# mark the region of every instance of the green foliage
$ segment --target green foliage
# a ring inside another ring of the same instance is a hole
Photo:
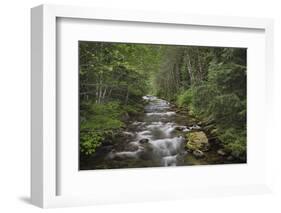
[[[224,93],[234,93],[240,97],[245,97],[246,95],[246,67],[244,66],[239,65],[231,63],[223,64],[225,63],[219,63],[217,64],[213,62],[210,65],[208,75],[208,79],[210,83],[214,88],[215,86],[219,92]]]
[[[102,145],[110,135],[117,133],[125,124],[124,116],[135,115],[142,111],[142,96],[148,94],[155,94],[160,97],[176,103],[181,107],[185,107],[199,118],[214,122],[220,139],[224,147],[237,158],[243,158],[246,154],[246,63],[246,49],[238,48],[191,47],[181,46],[129,44],[97,42],[79,42],[80,108],[80,140],[81,152],[88,154],[93,154],[98,146]]]
[[[142,45],[113,43],[97,42],[83,42],[79,42],[79,51],[80,109],[80,140],[81,152],[85,154],[93,154],[98,147],[113,135],[118,133],[125,124],[124,118],[131,114],[136,114],[142,110],[139,105],[142,101],[142,96],[147,94],[150,86],[150,73],[158,71],[159,57],[161,47],[153,45]]]
[[[93,154],[100,145],[101,147],[102,142],[104,139],[104,137],[102,133],[96,132],[90,131],[92,132],[83,131],[81,132],[80,133],[80,152],[81,152],[87,155]]]
[[[216,121],[217,124],[224,127],[237,127],[241,126],[241,127],[245,126],[246,118],[245,110],[245,106],[243,103],[236,94],[232,93],[223,95],[217,96],[216,95],[210,105],[210,109],[209,110],[211,113],[212,118]]]
[[[238,158],[242,158],[242,159],[246,157],[246,130],[240,131],[233,128],[230,128],[226,130],[226,131],[219,135],[220,140],[223,141],[224,146],[226,151],[230,153],[235,157]]]
[[[127,104],[130,102],[139,102],[142,96],[146,94],[149,88],[151,73],[158,69],[159,63],[159,46],[151,45],[120,44],[116,43],[90,42],[80,42],[79,47],[79,57],[80,83],[80,100],[84,101],[87,100],[95,100],[96,103],[102,103],[115,100],[123,104]]]
[[[206,82],[205,83],[205,84],[193,87],[193,92],[192,101],[191,105],[193,110],[197,115],[197,116],[202,117],[206,116],[210,117],[210,113],[212,113],[210,109],[210,106],[212,102],[214,97],[217,93],[216,89],[214,88]]]
[[[105,104],[87,103],[86,107],[84,104],[84,117],[80,117],[80,151],[86,155],[93,154],[96,150],[105,140],[109,138],[117,131],[125,125],[121,119],[123,111],[120,106],[119,102],[110,102]]]
[[[214,122],[221,140],[224,146],[233,156],[241,158],[246,155],[246,59],[246,50],[237,48],[214,48],[192,47],[168,47],[166,51],[168,53],[162,55],[165,59],[164,66],[159,72],[155,81],[156,94],[171,101],[176,100],[177,105],[181,107],[187,107],[190,112],[201,119]]]
[[[122,110],[130,115],[136,115],[141,113],[142,111],[143,113],[143,104],[141,103],[136,103],[128,105],[123,105],[122,108]]]
[[[191,105],[192,101],[193,93],[191,88],[189,89],[184,91],[177,96],[177,104],[181,107],[189,107]]]
[[[89,113],[87,120],[83,122],[81,122],[81,129],[93,129],[102,130],[117,129],[123,126],[123,123],[119,120],[120,118],[121,113],[120,106],[117,102],[108,102],[110,103],[102,104],[92,104]]]

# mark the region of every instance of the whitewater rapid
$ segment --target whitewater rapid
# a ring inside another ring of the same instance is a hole
[[[178,163],[181,157],[186,154],[184,147],[184,138],[175,134],[175,129],[178,128],[185,132],[189,131],[188,127],[176,125],[175,120],[176,112],[172,111],[171,107],[169,102],[158,98],[154,96],[145,96],[142,98],[148,102],[144,109],[145,113],[144,118],[142,122],[136,121],[132,123],[136,132],[125,132],[132,137],[132,141],[129,142],[128,145],[130,147],[131,151],[126,150],[122,151],[113,151],[109,153],[108,157],[112,159],[116,158],[129,159],[127,158],[139,159],[143,157],[154,159],[158,160],[160,166],[177,166]]]

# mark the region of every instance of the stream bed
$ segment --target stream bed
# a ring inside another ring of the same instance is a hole
[[[144,108],[144,114],[136,119],[129,121],[127,129],[122,133],[122,137],[118,137],[115,142],[111,145],[101,147],[93,156],[83,160],[84,163],[79,168],[83,170],[96,169],[135,168],[150,167],[186,166],[187,165],[202,165],[217,164],[234,163],[228,160],[228,161],[217,153],[218,147],[214,146],[210,146],[209,150],[204,153],[204,157],[199,158],[186,150],[186,139],[184,136],[191,131],[199,131],[203,132],[204,130],[189,117],[185,114],[178,113],[171,105],[168,101],[160,99],[154,96],[147,95],[143,97],[147,104]]]

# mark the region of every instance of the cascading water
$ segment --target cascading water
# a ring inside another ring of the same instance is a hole
[[[176,136],[174,129],[179,126],[175,122],[176,113],[170,110],[170,103],[164,100],[158,98],[154,96],[144,96],[143,98],[149,103],[145,107],[145,115],[142,121],[136,121],[132,123],[133,128],[133,132],[126,132],[126,134],[132,136],[132,140],[128,143],[127,147],[130,147],[130,151],[127,150],[119,151],[112,150],[108,155],[108,159],[117,159],[115,158],[126,160],[126,159],[147,160],[152,160],[158,164],[158,166],[176,166],[180,160],[182,156],[186,154],[184,150],[184,140],[182,136]],[[189,129],[185,127],[181,127],[185,131],[189,131]]]

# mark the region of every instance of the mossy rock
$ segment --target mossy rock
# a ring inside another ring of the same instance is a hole
[[[187,143],[186,146],[187,149],[191,151],[197,150],[196,146],[192,145],[191,143]]]
[[[186,141],[187,139],[186,147],[187,149],[192,151],[197,150],[203,150],[207,147],[209,147],[209,143],[208,139],[206,135],[203,131],[199,131],[195,132],[188,132],[186,135]]]
[[[195,132],[188,132],[186,135],[186,137],[187,141],[195,144],[208,144],[208,139],[206,135],[203,131],[199,131]]]

